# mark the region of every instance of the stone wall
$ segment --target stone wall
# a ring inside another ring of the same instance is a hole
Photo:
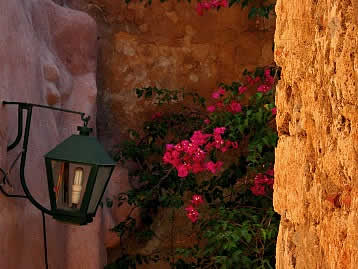
[[[195,10],[196,0],[190,4],[186,1],[179,2],[170,0],[164,3],[156,0],[149,6],[134,0],[128,5],[123,1],[101,0],[90,1],[86,0],[66,0],[69,6],[85,11],[95,18],[99,26],[99,36],[100,48],[98,76],[99,80],[99,114],[98,119],[99,135],[104,137],[106,143],[118,141],[119,134],[125,134],[128,128],[138,127],[141,122],[151,116],[152,107],[138,105],[133,89],[137,87],[153,86],[171,88],[183,88],[196,91],[206,95],[213,91],[219,82],[231,82],[239,77],[245,68],[253,68],[259,65],[271,64],[273,60],[273,44],[274,20],[261,19],[248,20],[247,10],[242,10],[239,6],[231,8],[222,8],[219,12],[212,10],[199,17]]]
[[[97,92],[95,79],[96,63],[96,24],[87,14],[58,6],[49,0],[0,0],[0,100],[27,102],[54,106],[86,112],[95,118],[96,112],[96,96]],[[8,198],[0,193],[0,269],[45,269],[41,213],[27,200]],[[101,269],[106,262],[105,250],[103,243],[103,217],[100,209],[94,222],[84,227],[71,226],[54,221],[51,217],[47,217],[47,227],[49,262],[49,269]],[[43,155],[74,132],[81,121],[78,115],[69,114],[34,108],[31,129],[25,174],[31,191],[37,200],[49,208],[49,202]],[[0,104],[0,168],[8,169],[20,150],[21,144],[8,154],[5,147],[15,139],[17,131],[17,109],[9,105],[5,106]],[[15,189],[8,188],[9,192],[18,193],[22,191],[19,181],[19,163],[12,172],[10,179]],[[95,127],[93,119],[91,126]]]
[[[277,246],[277,269],[302,268],[339,269],[348,268],[357,268],[358,260],[358,195],[358,91],[356,82],[358,67],[358,27],[354,19],[357,10],[353,10],[352,2],[348,0],[329,0],[321,1],[297,0],[287,1],[279,0],[276,7],[277,19],[275,38],[275,58],[278,65],[282,66],[283,75],[278,87],[276,100],[278,109],[277,125],[280,138],[276,152],[274,205],[276,210],[282,217]]]

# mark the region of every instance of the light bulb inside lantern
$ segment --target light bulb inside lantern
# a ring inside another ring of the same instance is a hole
[[[82,189],[83,175],[83,168],[78,167],[78,168],[75,169],[74,175],[74,179],[72,187],[72,207],[75,208],[76,208],[80,200],[81,193]]]

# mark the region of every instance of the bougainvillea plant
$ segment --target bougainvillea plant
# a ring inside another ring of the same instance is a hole
[[[236,5],[240,5],[243,9],[248,7],[249,11],[248,16],[249,18],[258,17],[262,17],[269,18],[269,15],[274,12],[275,1],[263,0],[204,0],[200,1],[197,1],[196,10],[199,16],[203,16],[206,11],[213,9],[227,8]],[[146,5],[151,5],[153,0],[140,0],[140,2],[146,2]],[[128,4],[134,0],[124,0]],[[160,2],[166,2],[169,0],[160,0]],[[187,0],[187,2],[191,3],[191,0]],[[181,0],[177,0],[178,2]]]
[[[117,201],[120,206],[125,202],[132,206],[132,210],[126,219],[112,229],[123,237],[136,233],[137,240],[144,242],[156,236],[152,226],[159,210],[171,209],[183,212],[187,218],[187,225],[191,226],[193,237],[189,246],[173,249],[167,253],[156,253],[152,255],[130,255],[123,250],[123,256],[106,268],[135,268],[138,263],[153,263],[164,259],[173,268],[274,268],[275,260],[275,245],[279,221],[279,217],[273,212],[272,199],[274,172],[274,151],[277,140],[275,121],[276,109],[274,104],[275,86],[281,71],[275,66],[267,66],[251,72],[243,72],[244,81],[235,82],[230,85],[220,84],[212,93],[208,101],[197,94],[176,90],[159,89],[154,87],[136,89],[138,98],[155,100],[161,110],[156,112],[140,131],[130,130],[130,139],[121,145],[115,155],[124,165],[129,162],[136,164],[136,168],[131,171],[130,177],[135,183],[132,190],[118,195]],[[141,213],[140,226],[131,214],[135,208],[139,208]],[[187,104],[188,97],[194,101],[192,105],[170,110],[169,107]]]

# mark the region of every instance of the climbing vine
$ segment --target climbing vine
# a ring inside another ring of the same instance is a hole
[[[276,108],[274,102],[275,86],[280,76],[280,69],[273,65],[244,71],[242,80],[227,84],[221,83],[213,91],[209,100],[193,92],[149,87],[135,89],[137,97],[142,100],[149,100],[158,107],[157,112],[152,115],[151,120],[145,122],[141,130],[129,130],[128,139],[113,150],[114,157],[124,165],[131,164],[136,166],[130,170],[129,178],[134,187],[129,191],[120,193],[113,199],[107,199],[107,207],[129,205],[131,209],[127,217],[111,229],[125,240],[133,240],[143,245],[151,240],[160,238],[153,227],[158,221],[161,212],[165,212],[164,217],[168,219],[172,227],[167,235],[168,247],[164,250],[159,248],[146,255],[131,252],[125,243],[121,244],[121,257],[111,264],[107,265],[106,269],[117,269],[136,268],[141,264],[153,264],[165,261],[172,268],[223,268],[274,268],[276,239],[280,217],[273,211],[272,200],[274,177],[274,151],[277,141],[277,135],[275,123]],[[196,11],[198,15],[204,16],[208,10],[227,8],[236,5],[249,9],[248,16],[251,18],[259,16],[268,18],[274,9],[274,2],[263,0],[208,0],[197,2]],[[175,225],[186,215],[186,226],[189,233],[175,235]],[[179,236],[183,238],[184,245],[177,244],[175,239]],[[150,5],[153,1],[147,0],[145,4]],[[133,215],[139,211],[139,218]],[[132,0],[125,0],[129,5]]]
[[[213,9],[227,8],[236,5],[240,5],[242,9],[249,8],[248,18],[258,17],[262,17],[269,18],[270,14],[274,13],[275,1],[263,0],[208,0],[206,1],[197,1],[196,11],[200,16],[204,15],[204,11],[208,10]],[[144,2],[148,5],[152,5],[152,0],[139,0],[140,2]],[[134,0],[124,0],[128,4]],[[160,0],[160,2],[165,2],[169,0]],[[185,0],[190,3],[192,0]],[[179,2],[181,0],[176,0]]]
[[[174,218],[176,211],[182,211],[187,217],[192,232],[189,246],[179,248],[173,245],[170,253],[156,253],[152,255],[128,255],[124,250],[124,255],[106,268],[134,268],[141,263],[154,263],[160,260],[165,260],[174,268],[274,268],[275,246],[279,217],[273,211],[272,202],[274,150],[277,140],[275,125],[276,109],[274,103],[275,85],[281,71],[275,66],[267,66],[251,72],[244,71],[245,81],[234,82],[230,85],[220,84],[208,101],[195,93],[189,93],[182,90],[171,90],[152,87],[136,89],[137,98],[150,99],[163,109],[153,115],[151,120],[145,123],[142,130],[130,130],[130,139],[121,144],[115,156],[121,163],[134,162],[137,166],[130,175],[131,179],[138,183],[136,188],[118,195],[115,203],[122,205],[124,201],[133,207],[141,210],[140,227],[131,213],[112,230],[122,237],[135,234],[138,242],[145,242],[156,236],[155,231],[151,228],[159,211],[172,209],[172,225],[176,225]],[[189,106],[184,106],[175,112],[167,108],[189,99],[194,103]]]

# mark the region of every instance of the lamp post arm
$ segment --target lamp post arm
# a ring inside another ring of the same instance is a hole
[[[24,108],[35,107],[43,108],[52,110],[59,111],[76,114],[81,115],[81,120],[86,121],[90,120],[89,119],[89,117],[85,117],[86,114],[83,112],[76,111],[72,110],[55,107],[43,105],[30,103],[18,102],[3,101],[2,103],[5,105],[10,104],[14,104],[18,105],[24,109]]]
[[[28,142],[29,138],[31,121],[32,111],[32,106],[31,106],[27,108],[26,122],[23,143],[23,151],[21,155],[20,170],[20,181],[23,188],[25,194],[31,203],[41,211],[49,215],[53,215],[50,210],[42,206],[31,194],[28,188],[26,181],[25,174],[26,158],[27,154]]]
[[[18,130],[17,135],[14,141],[14,142],[7,146],[7,151],[9,151],[16,147],[19,143],[22,137],[23,129],[23,109],[21,105],[19,105],[18,108]]]

